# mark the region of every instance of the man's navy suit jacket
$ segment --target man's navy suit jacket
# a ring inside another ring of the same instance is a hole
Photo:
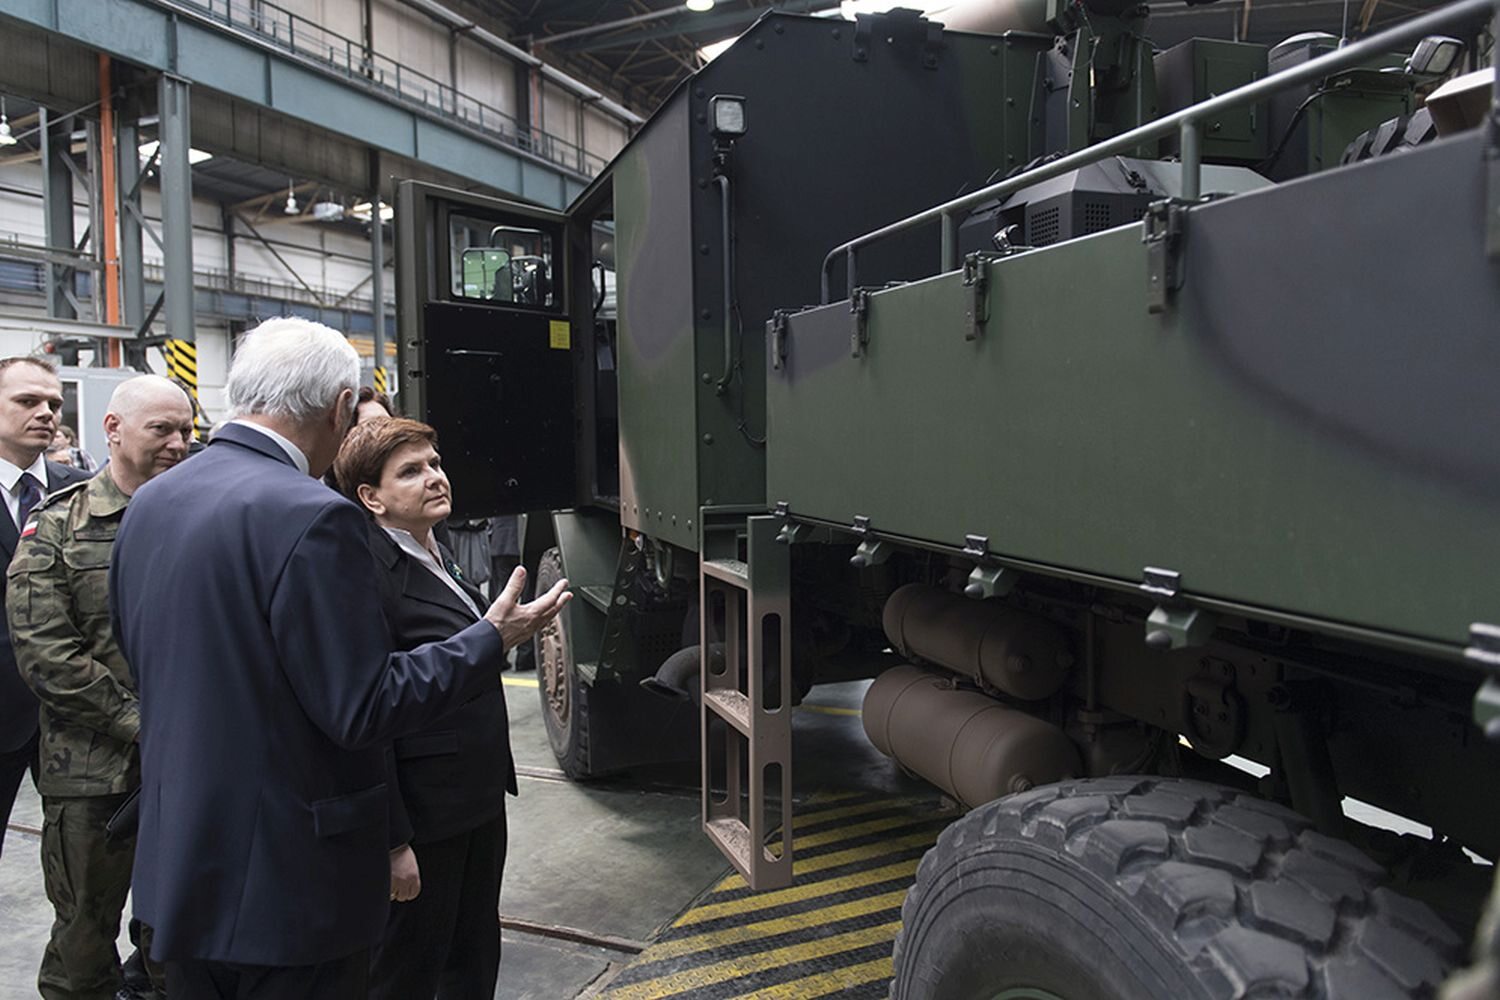
[[[230,424],[220,430],[206,450],[141,487],[126,510],[110,569],[110,593],[117,634],[138,683],[142,714],[142,795],[133,887],[135,915],[154,929],[153,957],[165,961],[199,960],[273,966],[311,965],[347,956],[377,942],[386,923],[389,897],[388,800],[383,742],[428,725],[465,702],[496,690],[504,658],[498,630],[481,619],[446,641],[395,654],[373,580],[365,517],[356,507],[298,469],[273,441],[251,428]]]
[[[39,703],[31,689],[21,678],[11,641],[6,616],[0,613],[0,751],[16,750],[25,744],[39,728]],[[19,543],[19,532],[8,512],[0,507],[0,603],[6,598],[6,571]],[[47,492],[54,492],[72,483],[89,478],[91,473],[47,460]]]

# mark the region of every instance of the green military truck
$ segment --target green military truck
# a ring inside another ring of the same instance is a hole
[[[950,32],[907,11],[845,21],[772,13],[678,89],[565,214],[407,182],[398,195],[398,292],[405,409],[438,427],[462,516],[529,511],[523,547],[543,586],[565,573],[580,598],[538,642],[543,714],[559,764],[575,778],[699,755],[705,831],[757,889],[791,882],[791,709],[814,683],[870,677],[863,726],[878,748],[970,809],[927,856],[905,906],[893,998],[1431,996],[1462,954],[1500,842],[1500,688],[1500,127],[1487,81],[1457,76],[1494,58],[1491,0],[1465,0],[1358,43],[1304,35],[1274,47],[1202,39],[1154,52],[1145,8],[1106,0],[1027,0],[1002,35]],[[1431,827],[1433,837],[1399,836],[1345,816],[1349,796]],[[1225,760],[1259,763],[1259,780]]]

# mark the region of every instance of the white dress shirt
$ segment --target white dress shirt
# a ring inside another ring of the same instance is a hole
[[[19,510],[18,488],[22,474],[29,473],[37,479],[44,496],[52,488],[48,479],[45,454],[41,454],[29,468],[23,469],[15,465],[6,459],[0,457],[0,486],[6,508],[12,523],[17,522]],[[17,523],[18,531],[25,526]]]
[[[237,425],[251,429],[269,438],[283,450],[304,475],[310,475],[310,465],[309,460],[299,447],[283,435],[263,425],[241,419],[237,419],[230,422]]]
[[[419,543],[411,533],[405,530],[382,525],[383,529],[407,555],[414,559],[454,592],[474,615],[476,620],[483,615],[469,595],[441,564],[437,553]],[[429,531],[429,543],[435,544]]]

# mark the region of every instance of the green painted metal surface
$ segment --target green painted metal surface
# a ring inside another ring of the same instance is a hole
[[[703,500],[698,494],[698,418],[694,399],[696,362],[692,294],[683,292],[691,281],[692,239],[687,199],[690,188],[685,94],[680,91],[654,118],[650,129],[622,154],[614,166],[616,209],[621,523],[692,550],[697,548],[696,513]]]
[[[1471,324],[1500,315],[1500,289],[1485,266],[1477,225],[1463,211],[1478,189],[1478,159],[1452,147],[1445,155],[1465,167],[1465,183],[1400,188],[1403,197],[1350,196],[1374,231],[1437,230],[1420,250],[1381,242],[1327,221],[1338,216],[1338,194],[1398,171],[1419,176],[1426,151],[1201,207],[1189,217],[1187,283],[1174,308],[1158,316],[1147,312],[1147,262],[1138,227],[1126,227],[990,264],[990,322],[979,341],[964,340],[967,295],[955,273],[873,295],[867,357],[850,358],[848,305],[840,302],[792,318],[786,371],[770,378],[769,500],[789,502],[792,514],[847,524],[864,515],[876,532],[962,547],[966,535],[985,535],[994,553],[1137,584],[1148,565],[1179,571],[1184,592],[1464,647],[1470,625],[1500,616],[1500,507],[1477,426],[1497,427],[1495,397],[1471,396],[1465,366],[1486,365],[1494,347]],[[1263,347],[1283,352],[1349,330],[1363,358],[1323,361],[1323,371],[1285,370],[1286,385],[1257,383],[1254,317],[1221,312],[1231,290],[1250,303],[1260,297],[1286,307],[1278,323],[1306,322],[1301,336]],[[1369,429],[1316,409],[1336,388],[1377,414],[1387,393],[1417,447],[1369,438]],[[1454,397],[1398,398],[1404,377],[1435,364],[1450,366]],[[1444,471],[1453,434],[1426,433],[1427,425],[1470,428],[1466,454],[1483,473],[1469,483]],[[1264,220],[1259,247],[1253,221],[1216,242],[1214,213]]]

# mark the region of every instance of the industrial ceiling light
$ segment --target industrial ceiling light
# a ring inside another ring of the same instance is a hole
[[[689,11],[698,12],[704,12],[712,10],[715,5],[715,0],[686,0],[685,6]]]
[[[157,140],[150,140],[138,146],[139,160],[143,165],[149,161],[152,156],[156,154],[159,144]],[[196,165],[207,161],[213,158],[213,153],[189,147],[189,165]]]
[[[334,222],[342,220],[345,214],[345,208],[341,203],[331,200],[315,201],[312,206],[312,217],[316,220],[326,222]]]
[[[0,97],[0,146],[8,146],[16,144],[18,140],[14,136],[5,111],[4,99]]]
[[[289,181],[289,185],[287,197],[284,208],[284,214],[291,216],[298,215],[300,210],[291,181]]]
[[[347,214],[354,219],[364,222],[370,222],[375,212],[370,201],[356,203],[349,209]],[[382,222],[390,222],[394,217],[394,205],[381,201],[379,207],[379,215]]]

